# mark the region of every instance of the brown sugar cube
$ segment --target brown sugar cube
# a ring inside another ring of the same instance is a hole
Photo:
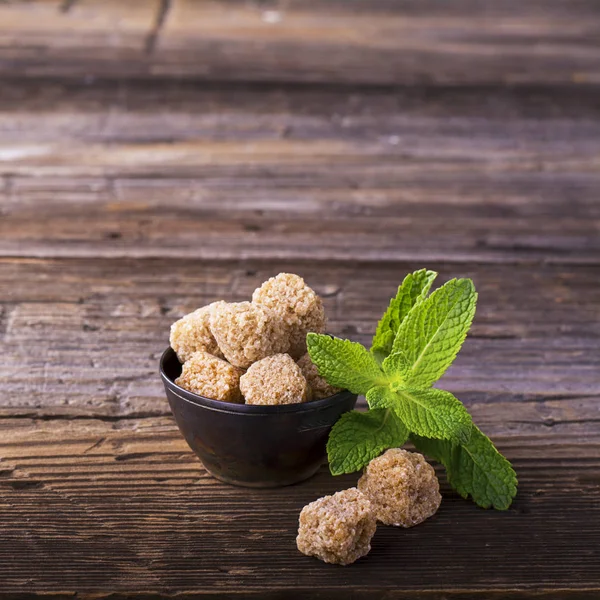
[[[241,368],[247,368],[253,363],[265,357],[286,351],[289,346],[289,337],[285,327],[277,316],[269,310],[249,302],[229,303],[222,302],[211,311],[210,318],[210,329],[224,357],[232,364]]]
[[[300,514],[297,544],[299,551],[307,555],[317,557],[325,562],[343,565],[351,564],[368,553],[371,548],[371,541],[376,529],[376,519],[368,498],[354,487],[319,499],[305,506]]]
[[[301,357],[306,351],[306,333],[311,332],[321,333],[325,327],[325,315],[321,298],[308,286],[300,276],[287,273],[281,273],[269,279],[253,292],[252,303],[266,307],[277,313],[289,330],[290,345],[288,352],[295,360]]]
[[[378,520],[385,524],[406,527],[410,527],[418,524],[435,514],[441,502],[438,479],[432,466],[428,464],[422,455],[401,449],[396,448],[388,450],[382,455],[372,460],[366,468],[364,473],[358,482],[358,487],[370,500]]]
[[[210,314],[213,308],[221,302],[215,302],[191,312],[172,324],[170,332],[170,345],[176,353],[179,359],[182,363],[189,359],[193,353],[202,350],[218,357],[223,357],[215,339],[210,330]]]
[[[310,399],[310,389],[299,367],[288,354],[277,354],[262,359],[251,365],[240,380],[240,388],[247,404],[262,405],[275,405],[301,403]]]
[[[317,367],[312,361],[309,355],[305,353],[297,362],[312,391],[312,398],[316,400],[329,397],[341,391],[341,389],[330,385],[325,379],[320,376]]]
[[[244,372],[226,361],[218,358],[204,351],[199,351],[192,354],[190,358],[184,363],[181,376],[175,380],[176,384],[192,392],[208,398],[235,403],[243,403],[239,386],[240,376]]]

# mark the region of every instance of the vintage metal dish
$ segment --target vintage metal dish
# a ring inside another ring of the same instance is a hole
[[[276,406],[234,404],[206,398],[183,389],[173,382],[181,374],[181,366],[174,351],[169,347],[163,354],[160,361],[160,372],[171,409],[180,430],[190,447],[198,456],[207,470],[218,479],[231,484],[250,487],[278,487],[300,482],[314,475],[326,459],[326,441],[333,425],[343,413],[353,409],[357,396],[345,390],[328,398],[304,403]]]

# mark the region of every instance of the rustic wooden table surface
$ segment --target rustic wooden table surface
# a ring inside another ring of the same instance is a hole
[[[50,0],[0,4],[0,595],[8,597],[146,598],[195,593],[204,597],[360,599],[599,598],[600,585],[600,86],[600,8],[592,0],[459,0],[452,2],[393,0],[144,1]],[[356,476],[332,478],[325,468],[309,482],[288,488],[260,491],[230,487],[210,478],[185,444],[170,415],[156,369],[172,320],[215,299],[245,300],[262,280],[281,271],[298,272],[324,297],[332,332],[364,343],[405,272],[425,266],[440,271],[441,277],[472,276],[481,296],[472,334],[442,384],[465,402],[479,425],[513,462],[520,479],[518,498],[507,512],[485,511],[459,498],[443,483],[444,502],[434,518],[413,530],[379,527],[369,556],[348,568],[326,565],[296,552],[297,515],[306,502],[355,483]]]

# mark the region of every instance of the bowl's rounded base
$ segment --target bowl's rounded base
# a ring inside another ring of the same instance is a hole
[[[321,467],[320,465],[308,473],[304,473],[300,476],[291,477],[287,479],[279,479],[276,481],[248,481],[235,479],[216,473],[205,467],[204,468],[211,476],[220,481],[227,484],[239,487],[262,489],[285,487],[303,482],[315,476]]]

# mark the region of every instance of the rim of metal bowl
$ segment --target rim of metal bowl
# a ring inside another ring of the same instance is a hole
[[[235,414],[256,415],[260,416],[280,414],[311,412],[330,407],[347,400],[348,396],[356,396],[347,390],[343,390],[327,398],[300,403],[284,405],[259,405],[237,404],[209,398],[189,391],[176,384],[165,372],[164,365],[167,359],[173,359],[178,360],[173,349],[169,346],[162,354],[160,361],[160,374],[163,381],[173,394],[183,400],[192,404],[213,410]]]

